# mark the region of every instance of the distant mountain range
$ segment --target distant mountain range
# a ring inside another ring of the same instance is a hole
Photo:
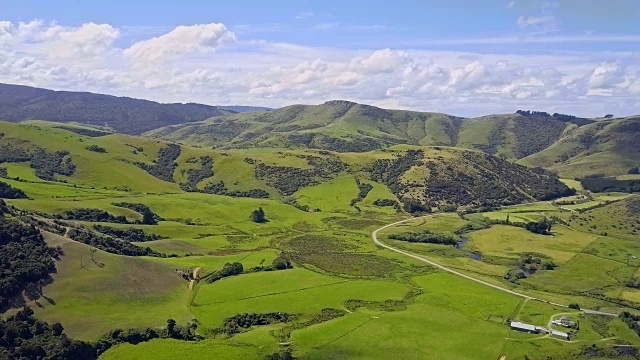
[[[270,148],[309,148],[345,152],[363,152],[399,145],[430,146],[447,146],[477,150],[506,159],[529,165],[550,168],[566,176],[583,176],[595,173],[610,175],[621,175],[627,168],[640,165],[640,117],[617,119],[589,119],[560,114],[520,110],[512,114],[491,115],[475,118],[465,118],[439,113],[391,110],[341,100],[329,101],[320,105],[294,105],[276,109],[246,106],[213,106],[198,104],[162,104],[152,101],[88,93],[55,91],[16,85],[0,84],[0,120],[15,122],[30,119],[38,119],[59,122],[71,122],[108,127],[116,132],[146,136],[196,146],[231,148],[265,147]]]

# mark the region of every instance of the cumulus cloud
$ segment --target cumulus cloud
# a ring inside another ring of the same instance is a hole
[[[263,105],[276,107],[296,103],[320,103],[330,99],[343,99],[399,108],[448,112],[463,115],[503,112],[524,108],[590,115],[606,108],[618,114],[638,107],[640,90],[640,67],[635,54],[585,53],[554,55],[519,55],[417,50],[379,49],[375,50],[324,48],[246,39],[236,40],[236,36],[222,24],[182,26],[157,37],[140,41],[125,49],[116,46],[122,32],[107,24],[86,23],[77,27],[35,21],[26,23],[0,22],[0,81],[59,89],[90,91],[146,98],[165,102],[188,101],[215,104],[229,103]],[[225,45],[225,51],[215,52]]]
[[[520,16],[517,20],[517,24],[522,28],[526,28],[532,26],[550,26],[554,25],[556,20],[553,16],[538,16],[540,17],[532,16],[524,17],[526,16]]]
[[[129,57],[142,60],[155,60],[164,59],[176,56],[216,49],[222,46],[236,42],[236,38],[234,34],[227,29],[225,25],[217,23],[216,23],[189,26],[179,26],[170,32],[160,36],[151,39],[138,42],[133,45],[124,51],[124,54]]]

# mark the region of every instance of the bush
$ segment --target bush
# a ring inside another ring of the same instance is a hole
[[[424,230],[420,232],[408,232],[397,234],[389,234],[389,239],[404,241],[414,243],[426,243],[448,245],[457,245],[459,239],[445,234],[435,234],[428,230]]]
[[[11,199],[27,198],[27,195],[21,190],[1,181],[0,182],[0,198]]]
[[[243,265],[237,261],[233,263],[226,263],[221,270],[213,273],[206,277],[208,282],[212,283],[226,277],[242,274],[244,270]]]
[[[85,148],[89,151],[100,153],[107,153],[107,151],[106,149],[101,147],[97,145],[90,145]]]

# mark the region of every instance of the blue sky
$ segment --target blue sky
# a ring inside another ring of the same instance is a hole
[[[168,101],[189,101],[279,106],[294,103],[318,103],[337,97],[385,106],[451,112],[469,116],[529,106],[544,109],[555,109],[587,115],[609,109],[624,114],[640,112],[639,96],[640,0],[548,0],[320,1],[86,1],[0,0],[1,13],[0,42],[0,81],[71,90],[88,90]],[[38,75],[27,75],[26,64]]]

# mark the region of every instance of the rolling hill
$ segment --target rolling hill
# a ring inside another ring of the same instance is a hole
[[[152,101],[82,92],[55,91],[18,85],[0,84],[0,120],[15,122],[25,120],[45,120],[59,122],[76,122],[110,127],[117,132],[133,134],[138,134],[153,129],[169,125],[203,120],[213,116],[227,114],[232,112],[212,106],[191,103],[187,104],[163,104]]]
[[[557,178],[544,171],[527,168],[481,152],[445,147],[416,147],[407,151],[406,147],[358,153],[342,153],[319,150],[207,150],[155,140],[119,134],[92,136],[80,134],[77,129],[60,128],[58,124],[40,121],[17,124],[0,122],[0,167],[10,185],[20,187],[28,182],[27,195],[41,191],[43,186],[53,184],[71,193],[79,187],[100,188],[105,192],[120,191],[135,193],[174,193],[193,192],[251,198],[270,198],[293,203],[308,196],[308,189],[345,180],[341,185],[361,191],[362,195],[344,199],[348,202],[355,198],[354,203],[346,206],[347,211],[356,211],[355,204],[365,199],[374,186],[384,189],[382,198],[404,201],[416,200],[423,205],[490,206],[520,203],[554,197],[568,190]]]
[[[399,144],[430,146],[452,146],[479,150],[508,159],[519,159],[543,150],[560,138],[565,131],[578,126],[566,119],[549,115],[532,115],[526,116],[518,114],[495,115],[474,119],[466,119],[444,114],[382,109],[372,106],[343,101],[330,101],[320,105],[295,105],[266,112],[258,112],[217,116],[202,122],[176,125],[149,131],[144,136],[179,142],[192,145],[231,148],[265,147],[312,148],[346,152],[354,151],[358,152],[375,150]]]
[[[601,174],[611,176],[616,176],[626,174],[630,168],[640,165],[640,123],[640,117],[636,116],[621,119],[603,120],[568,131],[552,145],[540,152],[524,158],[520,162],[526,165],[543,167],[557,172],[564,177],[583,177],[588,175]]]

